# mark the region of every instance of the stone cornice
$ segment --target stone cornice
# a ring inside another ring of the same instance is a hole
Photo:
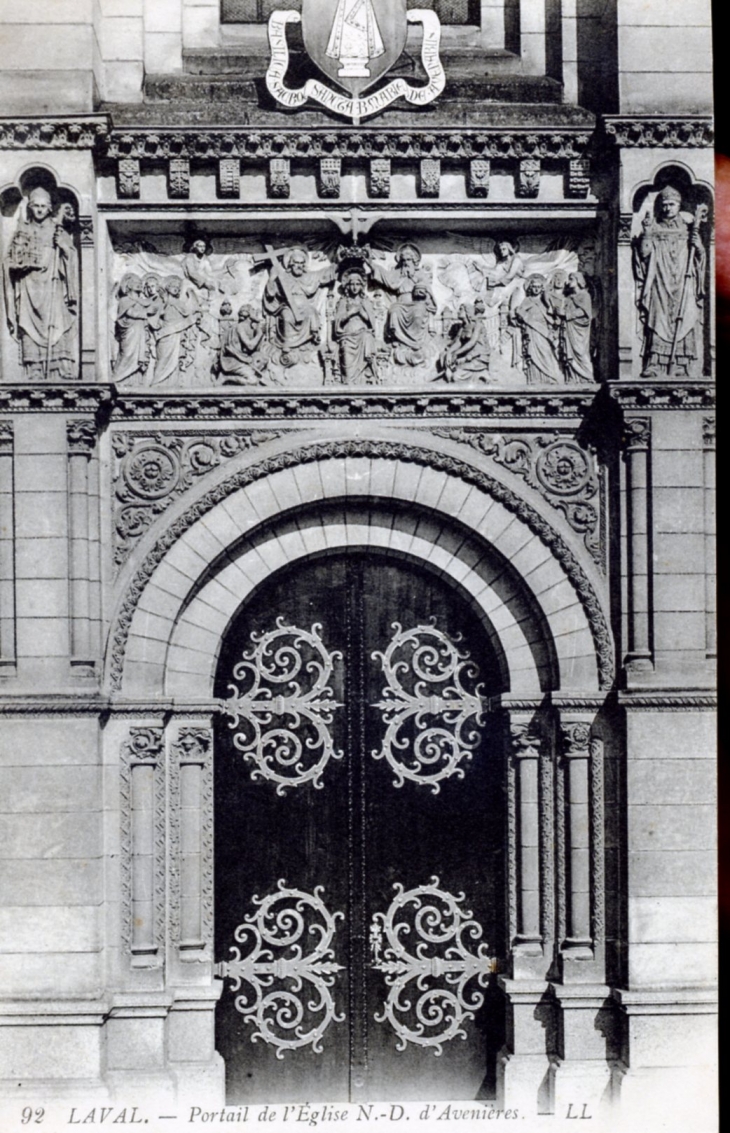
[[[28,118],[0,118],[0,150],[91,150],[108,135],[111,127],[111,120],[108,115],[86,115],[72,116],[66,115],[62,117]]]
[[[113,130],[100,147],[100,152],[114,160],[129,158],[157,160],[182,157],[194,160],[218,160],[229,158],[268,160],[272,158],[373,157],[461,159],[467,158],[508,159],[532,158],[551,159],[574,159],[584,156],[593,138],[593,131],[582,125],[577,127],[533,128],[528,127],[486,128],[383,128],[333,129],[325,127],[301,128],[265,128],[241,130],[184,128]]]
[[[624,381],[607,384],[607,389],[611,398],[624,410],[661,410],[714,409],[716,401],[716,388],[713,382],[705,381],[690,381],[686,382],[656,381],[636,382]]]
[[[94,414],[111,402],[112,396],[109,385],[58,385],[42,383],[26,385],[8,383],[0,385],[0,413],[49,412],[66,412]]]
[[[447,392],[390,393],[378,391],[355,393],[323,390],[309,393],[257,393],[221,392],[161,395],[116,393],[113,400],[112,420],[178,421],[273,420],[331,419],[396,418],[431,419],[456,417],[559,418],[581,419],[586,415],[598,391],[598,386],[594,393],[576,389],[544,392],[517,391],[457,393]]]
[[[126,392],[110,385],[0,384],[0,413],[56,412],[93,414],[103,410],[115,421],[233,421],[254,420],[347,419],[520,418],[583,419],[603,390],[624,411],[714,409],[716,398],[714,382],[616,382],[590,389],[582,388],[465,391],[433,390],[398,392],[372,389],[355,392],[328,389],[286,392],[221,390],[160,393],[154,392]]]
[[[625,148],[712,148],[714,144],[714,129],[712,117],[706,116],[679,117],[675,116],[625,116],[607,116],[603,119],[606,135],[619,146]]]

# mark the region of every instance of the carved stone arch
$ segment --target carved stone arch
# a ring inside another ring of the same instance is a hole
[[[46,188],[51,194],[55,208],[58,204],[67,203],[72,205],[78,217],[81,201],[78,190],[70,184],[60,179],[56,170],[48,163],[35,160],[23,168],[12,181],[0,187],[0,214],[4,217],[14,216],[18,206],[26,193],[37,187]]]
[[[283,511],[274,491],[277,473],[295,498],[331,498],[343,492],[374,497],[384,494],[427,504],[437,514],[455,515],[477,530],[488,508],[495,504],[514,526],[512,537],[541,546],[543,562],[556,570],[573,597],[557,609],[544,611],[552,635],[564,642],[577,625],[585,625],[584,657],[591,672],[580,678],[584,688],[610,688],[614,677],[613,647],[605,600],[594,566],[534,507],[496,477],[454,457],[403,443],[363,439],[313,443],[243,467],[222,479],[173,520],[149,548],[140,566],[128,580],[112,623],[107,652],[107,680],[112,692],[124,690],[125,657],[135,618],[140,619],[139,633],[135,628],[134,662],[146,667],[152,652],[164,667],[173,623],[209,568],[209,561],[196,550],[196,531],[201,532],[204,545],[210,545],[210,517],[220,505],[219,517],[227,517],[228,531],[238,523],[234,539],[266,518],[250,506],[250,497],[266,497],[270,516]],[[157,588],[165,575],[178,578],[172,592],[161,587],[159,603],[175,610],[164,627],[158,624],[153,632],[157,644],[150,644],[141,623],[159,615],[147,594],[147,610],[137,611],[148,587]],[[340,481],[339,490],[325,489],[318,465],[329,461]],[[225,505],[235,497],[233,508],[249,508],[248,519],[233,521]],[[232,540],[215,536],[220,553]],[[162,695],[164,680],[154,679],[158,694]],[[499,539],[510,542],[503,531],[494,541],[499,550]],[[188,559],[182,573],[174,561]]]
[[[653,192],[659,192],[668,184],[680,189],[686,198],[686,206],[694,206],[698,204],[705,204],[712,210],[714,198],[713,188],[708,182],[698,177],[695,170],[686,162],[673,158],[659,163],[655,166],[651,180],[644,180],[634,185],[630,191],[632,208],[635,213],[641,212],[647,197]]]

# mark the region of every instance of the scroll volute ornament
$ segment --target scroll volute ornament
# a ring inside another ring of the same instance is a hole
[[[343,706],[335,700],[331,684],[335,663],[343,657],[339,651],[329,652],[321,637],[321,625],[315,623],[309,631],[288,624],[280,616],[273,631],[251,634],[252,646],[233,670],[235,683],[228,684],[231,695],[223,705],[236,732],[233,743],[247,761],[253,764],[252,779],[265,779],[276,784],[277,794],[284,795],[287,789],[310,783],[316,788],[323,788],[322,776],[330,759],[343,759],[343,752],[335,748],[331,730],[335,712]]]
[[[394,635],[385,652],[375,651],[372,658],[380,662],[387,682],[380,701],[372,706],[381,711],[386,731],[380,750],[372,750],[373,758],[386,760],[395,774],[394,785],[401,788],[406,780],[429,786],[434,794],[439,793],[441,782],[453,777],[464,779],[464,765],[470,761],[480,741],[486,710],[482,684],[478,684],[479,668],[448,636],[433,625],[419,625],[407,631],[394,622]]]

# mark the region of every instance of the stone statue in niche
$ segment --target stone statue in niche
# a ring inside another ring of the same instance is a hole
[[[239,309],[237,319],[232,319],[232,305],[227,300],[221,305],[220,314],[218,379],[220,383],[247,386],[260,386],[269,366],[269,358],[266,351],[265,322],[252,305],[244,305]]]
[[[63,203],[54,212],[51,194],[41,186],[32,189],[21,206],[20,216],[3,264],[5,303],[10,334],[18,342],[25,380],[73,380],[79,377],[79,260],[71,229],[77,219],[71,204]]]
[[[308,254],[304,249],[296,248],[280,254],[267,247],[267,259],[271,265],[269,278],[263,294],[263,309],[270,319],[269,341],[273,366],[283,371],[298,368],[300,380],[307,381],[315,376],[306,371],[322,371],[317,350],[321,343],[322,317],[313,301],[321,289],[333,283],[336,277],[334,264],[320,271],[308,271]]]
[[[377,362],[378,344],[375,336],[376,320],[374,309],[366,294],[366,282],[363,271],[351,267],[342,277],[342,293],[335,309],[332,332],[332,337],[338,352],[339,372],[344,385],[374,384],[377,380]]]
[[[459,309],[456,322],[449,333],[449,341],[439,360],[439,368],[444,380],[451,382],[471,381],[476,378],[488,381],[494,381],[488,375],[492,350],[485,321],[486,303],[481,299],[477,299],[472,310],[464,304]]]
[[[546,280],[542,275],[534,274],[527,278],[525,298],[514,312],[513,319],[522,332],[522,343],[525,369],[528,385],[543,384],[562,384],[563,376],[558,357],[558,321],[546,290]]]
[[[681,377],[702,376],[703,330],[705,296],[706,252],[700,229],[707,217],[707,207],[701,204],[694,214],[682,213],[682,194],[671,185],[666,185],[656,197],[653,211],[647,211],[642,220],[642,232],[634,241],[634,269],[639,289],[638,306],[644,328],[643,377],[670,375]]]

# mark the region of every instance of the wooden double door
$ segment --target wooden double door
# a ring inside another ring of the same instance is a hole
[[[496,1053],[503,1041],[503,1012],[494,974],[505,949],[504,789],[501,744],[486,708],[496,677],[494,654],[479,620],[462,595],[437,576],[401,559],[354,551],[327,555],[278,573],[252,597],[229,632],[220,659],[217,693],[228,705],[217,735],[215,795],[216,973],[225,980],[217,1017],[217,1047],[226,1062],[228,1102],[462,1099],[490,1096]]]

